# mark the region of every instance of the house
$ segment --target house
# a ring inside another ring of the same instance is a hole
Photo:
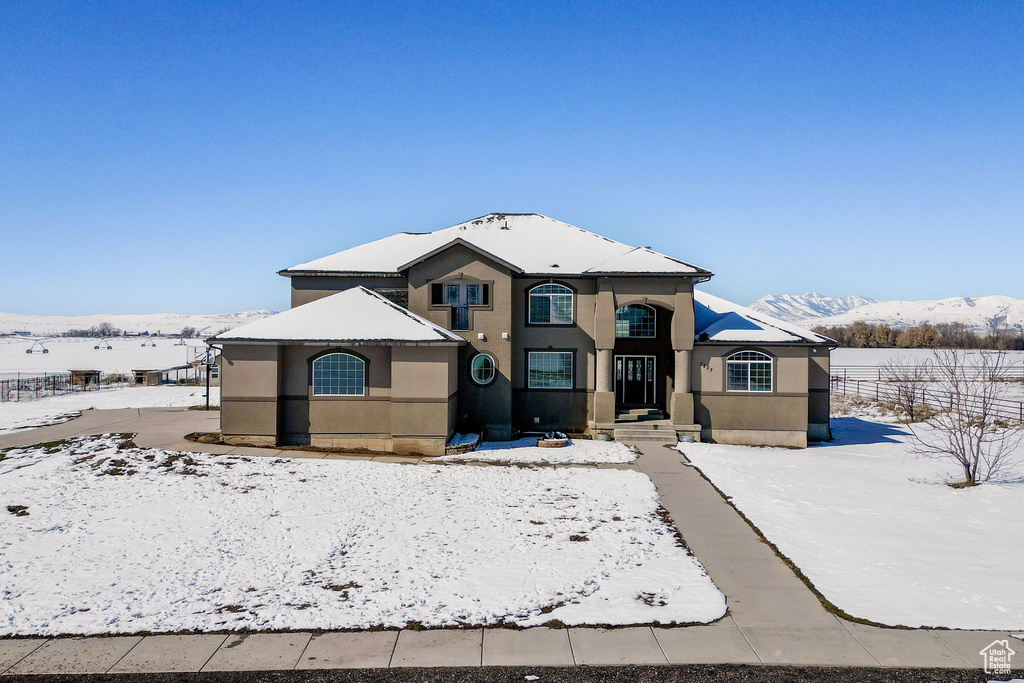
[[[834,341],[695,290],[695,286],[712,278],[712,272],[643,247],[633,247],[538,214],[491,214],[430,233],[402,233],[282,270],[291,283],[291,310],[210,338],[223,348],[221,425],[225,440],[232,443],[293,444],[439,454],[455,430],[481,430],[488,440],[508,439],[517,431],[559,430],[591,434],[612,433],[621,418],[643,416],[683,437],[723,442],[804,447],[809,439],[829,439],[829,353]]]

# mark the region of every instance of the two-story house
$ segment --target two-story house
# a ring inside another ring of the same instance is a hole
[[[209,342],[223,346],[221,427],[225,440],[236,443],[297,444],[439,455],[455,430],[480,430],[488,440],[506,440],[516,431],[560,430],[612,434],[623,411],[645,410],[681,435],[732,443],[805,446],[808,439],[828,439],[829,357],[832,340],[697,291],[693,286],[711,278],[712,272],[643,247],[632,247],[538,214],[492,214],[434,232],[399,234],[279,271],[291,281],[291,310],[213,337]]]

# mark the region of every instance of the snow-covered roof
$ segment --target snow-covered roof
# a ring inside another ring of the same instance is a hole
[[[695,335],[698,339],[719,342],[784,342],[835,343],[831,339],[794,325],[695,289],[694,294]]]
[[[361,286],[357,286],[220,334],[208,340],[214,342],[239,341],[373,342],[464,342],[461,337],[393,303],[382,296]]]
[[[539,214],[509,214],[493,213],[448,228],[428,233],[400,233],[280,271],[285,276],[307,273],[397,273],[415,263],[424,256],[460,242],[486,253],[516,272],[534,275],[571,275],[617,273],[710,275],[709,271],[643,247],[633,247]]]

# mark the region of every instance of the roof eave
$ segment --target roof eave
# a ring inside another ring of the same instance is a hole
[[[514,273],[520,274],[524,271],[519,267],[495,255],[460,237],[452,240],[426,253],[421,255],[397,268],[399,272],[404,271],[437,255],[457,245],[461,245],[507,268]]]
[[[265,345],[280,345],[285,344],[327,346],[439,346],[460,346],[469,343],[463,339],[427,340],[407,340],[387,339],[365,340],[313,339],[282,339],[260,338],[210,338],[207,343],[239,343]]]
[[[297,276],[336,276],[359,277],[379,277],[400,278],[405,276],[399,272],[381,271],[355,271],[333,270],[306,270],[284,269],[277,272],[277,274],[289,278]]]

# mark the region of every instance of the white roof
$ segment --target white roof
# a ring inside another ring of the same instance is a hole
[[[380,295],[361,286],[357,286],[220,334],[208,340],[213,342],[234,341],[303,341],[344,342],[463,342],[463,338],[391,302]]]
[[[304,272],[398,273],[423,256],[460,241],[488,253],[520,273],[545,275],[569,275],[615,273],[674,274],[696,274],[711,275],[708,271],[643,247],[633,247],[539,214],[506,214],[494,213],[431,233],[401,233],[282,270],[283,276]]]
[[[706,333],[708,341],[729,342],[799,342],[828,343],[834,341],[827,337],[776,319],[761,313],[695,289],[694,293],[695,335],[699,340]]]

